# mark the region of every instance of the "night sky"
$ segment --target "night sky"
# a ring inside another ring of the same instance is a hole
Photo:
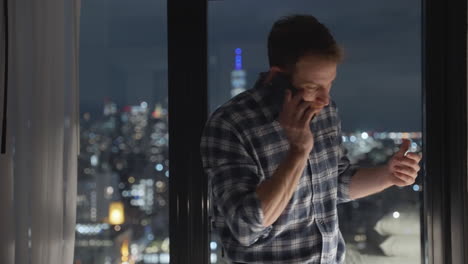
[[[340,110],[344,131],[366,130],[383,131],[420,131],[422,122],[421,99],[421,1],[396,0],[392,1],[372,0],[339,1],[281,0],[255,1],[249,0],[209,1],[209,74],[210,106],[212,110],[230,98],[230,74],[234,66],[234,48],[243,48],[243,66],[247,73],[247,89],[252,86],[260,72],[268,70],[266,43],[267,35],[274,21],[283,16],[297,13],[314,15],[331,30],[337,41],[345,48],[346,60],[339,68],[332,95]],[[167,95],[167,46],[166,1],[154,0],[82,0],[80,62],[81,112],[90,112],[99,116],[105,97],[115,101],[120,107],[129,104],[137,104],[142,101],[150,103],[163,102]]]

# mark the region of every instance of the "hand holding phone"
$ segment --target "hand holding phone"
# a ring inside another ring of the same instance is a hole
[[[279,122],[284,131],[289,142],[291,152],[308,155],[313,148],[314,144],[314,139],[310,124],[315,115],[315,110],[309,102],[302,100],[304,92],[303,90],[298,90],[295,96],[292,96],[292,93],[288,88],[285,92],[284,100],[281,112],[279,115]]]
[[[292,93],[292,97],[293,96],[298,93],[298,89],[295,87],[293,85],[290,75],[282,72],[276,72],[274,76],[272,77],[271,82],[272,86],[273,86],[284,92],[285,89],[289,89]]]
[[[294,97],[297,95],[300,90],[295,87],[292,82],[290,75],[282,72],[276,72],[271,81],[272,86],[274,86],[274,90],[278,91],[282,96],[283,101],[285,96],[285,91],[287,90],[291,91],[291,96]],[[305,102],[302,97],[299,100],[300,103]],[[316,114],[313,114],[311,121],[315,118]]]

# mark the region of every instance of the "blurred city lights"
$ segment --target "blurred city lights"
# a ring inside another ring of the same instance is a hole
[[[214,241],[213,240],[210,244],[211,251],[212,250],[216,250],[217,248],[217,243]]]
[[[114,202],[110,203],[109,208],[109,223],[113,225],[118,225],[123,224],[125,220],[124,211],[124,207],[122,202],[118,201],[116,202]]]
[[[212,253],[210,255],[210,262],[213,263],[217,263],[217,255],[218,254]]]
[[[369,137],[368,133],[364,132],[361,134],[361,138],[365,140],[369,138]]]
[[[157,164],[155,167],[157,171],[162,171],[163,169],[163,165],[161,164]]]

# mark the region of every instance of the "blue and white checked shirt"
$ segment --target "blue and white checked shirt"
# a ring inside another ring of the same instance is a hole
[[[261,75],[254,88],[246,91],[233,98],[217,109],[211,116],[205,126],[201,142],[201,152],[204,169],[209,179],[211,194],[213,225],[230,260],[243,263],[344,263],[345,245],[338,224],[337,204],[349,201],[349,182],[357,168],[351,165],[342,146],[341,126],[334,101],[319,113],[311,123],[315,143],[296,190],[284,211],[274,224],[267,227],[262,226],[263,216],[260,201],[256,193],[256,188],[262,181],[271,177],[288,152],[289,144],[284,132],[277,119],[282,107],[285,88],[270,84],[262,84],[265,73]]]

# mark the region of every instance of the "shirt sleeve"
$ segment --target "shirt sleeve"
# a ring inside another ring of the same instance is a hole
[[[349,187],[352,177],[356,172],[358,168],[357,166],[351,164],[351,163],[347,156],[347,149],[344,147],[342,138],[341,123],[340,119],[338,117],[338,178],[338,199],[337,204],[348,202],[352,200],[349,194]]]
[[[221,213],[233,237],[243,246],[249,246],[256,242],[261,236],[267,233],[271,230],[271,226],[267,227],[263,227],[263,214],[260,201],[256,193],[256,189],[261,180],[257,166],[246,150],[241,136],[231,124],[219,118],[209,120],[205,126],[201,141],[200,148],[204,170],[209,179],[213,204]]]

